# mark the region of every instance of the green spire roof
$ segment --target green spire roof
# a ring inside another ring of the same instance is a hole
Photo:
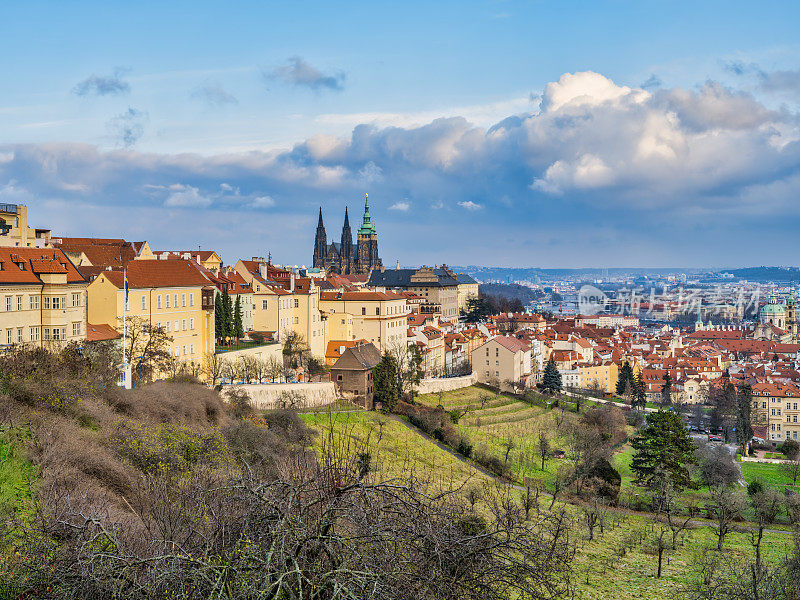
[[[358,231],[358,235],[376,235],[377,232],[374,226],[371,222],[371,217],[369,212],[368,195],[369,194],[365,194],[365,208],[361,226]]]

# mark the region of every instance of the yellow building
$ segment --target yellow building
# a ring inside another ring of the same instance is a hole
[[[17,248],[1,247],[0,252],[0,345],[25,344],[50,345],[85,339],[87,318],[86,311],[86,293],[87,283],[67,257],[59,250],[22,247]]]
[[[162,327],[171,338],[170,350],[175,360],[202,365],[204,356],[215,352],[214,295],[215,291],[210,282],[193,261],[173,260],[138,260],[128,263],[125,272],[129,287],[128,304],[126,309],[123,270],[103,271],[88,287],[89,302],[88,317],[90,323],[108,325],[122,332],[123,313],[134,322],[141,320],[153,327]]]
[[[751,416],[751,423],[754,429],[760,428],[765,440],[777,445],[788,439],[800,441],[800,389],[797,385],[789,383],[784,384],[765,382],[752,383],[753,401]]]
[[[53,246],[62,250],[78,268],[95,267],[97,275],[102,270],[108,267],[121,268],[129,262],[135,260],[152,260],[154,256],[147,241],[130,242],[120,238],[78,238],[58,237],[51,240]]]
[[[596,364],[579,364],[581,387],[585,389],[601,389],[608,393],[615,393],[618,377],[618,368],[616,364],[610,361],[605,362]]]
[[[27,220],[27,209],[26,205],[6,204],[0,204],[0,247],[17,247],[22,248],[27,247],[44,248],[50,246],[50,229],[36,229],[28,227]]]
[[[219,255],[215,251],[189,250],[184,251],[154,251],[154,258],[161,260],[193,260],[216,275],[218,275],[222,266],[222,261]]]
[[[382,352],[407,345],[407,317],[409,311],[405,296],[392,292],[360,291],[325,291],[320,293],[320,309],[327,318],[329,340],[348,340],[363,339],[374,344]]]
[[[320,290],[312,278],[300,277],[292,271],[280,268],[262,259],[255,259],[250,261],[238,260],[235,269],[251,287],[253,300],[253,315],[254,331],[263,332],[272,332],[277,341],[283,341],[289,331],[299,334],[308,345],[310,352],[319,359],[325,356],[327,340],[327,329],[319,308],[319,296]]]

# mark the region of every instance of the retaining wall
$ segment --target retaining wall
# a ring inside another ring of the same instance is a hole
[[[229,362],[235,362],[238,358],[246,356],[249,357],[254,357],[260,360],[268,359],[271,356],[282,361],[282,344],[278,343],[222,352],[218,352],[218,356],[223,360]]]
[[[297,402],[294,407],[300,409],[310,408],[330,404],[336,400],[336,392],[333,382],[322,382],[318,383],[287,383],[265,384],[250,384],[234,386],[224,385],[223,391],[228,388],[235,387],[246,390],[250,397],[254,408],[261,409],[269,409],[280,408],[282,403],[286,398],[281,397],[284,392],[288,392],[299,397],[293,400]]]
[[[474,385],[477,381],[477,375],[474,371],[472,374],[460,377],[423,379],[421,380],[417,390],[419,394],[426,394],[456,390]]]

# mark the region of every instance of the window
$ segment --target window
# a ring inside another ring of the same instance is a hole
[[[298,308],[299,306],[299,299],[294,299],[294,308]]]
[[[174,322],[174,330],[175,332],[179,331],[179,322],[180,321],[176,320]]]
[[[30,328],[30,337],[31,341],[38,341],[40,338],[40,330],[38,326],[35,326]]]
[[[166,332],[169,333],[170,331],[171,323],[172,322],[168,321],[166,323]]]
[[[158,309],[162,309],[162,296],[163,295],[159,294],[157,296],[157,307]]]
[[[194,294],[189,294],[189,306],[192,307],[194,306]]]
[[[141,298],[141,306],[142,310],[146,310],[147,306],[146,296],[144,294]]]
[[[184,292],[182,295],[182,307],[186,307],[186,295]]]
[[[16,298],[16,310],[19,311],[23,310],[23,296],[19,294]]]
[[[13,344],[13,329],[7,329],[6,336],[6,343],[10,345]]]
[[[376,313],[375,313],[378,317],[380,314],[380,307],[376,307],[376,310],[375,308]]]
[[[362,315],[366,315],[366,307],[362,307]]]
[[[33,310],[38,310],[39,308],[39,296],[31,295],[29,298],[30,309]]]
[[[51,305],[53,310],[61,309],[63,307],[61,302],[61,298],[56,296],[51,298]],[[56,339],[55,336],[54,339]]]
[[[54,340],[58,340],[62,339],[61,333],[61,329],[57,327],[53,327],[55,328],[52,328],[52,339]]]
[[[194,354],[195,351],[194,344],[190,344],[190,354]]]
[[[43,309],[48,310],[51,308],[51,298],[47,296],[43,296]]]
[[[17,339],[18,343],[23,343],[24,341],[24,331],[21,327],[17,329]]]
[[[166,294],[166,308],[170,308],[170,295],[168,294]]]
[[[183,355],[185,356],[187,354],[186,349],[186,345],[183,345],[181,350]]]
[[[182,319],[182,329],[185,331],[187,328],[187,323],[186,319]]]
[[[6,296],[6,311],[12,311],[12,297],[10,296]]]
[[[267,310],[268,306],[268,301],[266,300],[262,300],[262,310]]]
[[[195,326],[194,325],[194,318],[190,318],[189,320],[190,330],[194,330]]]
[[[174,307],[176,308],[179,306],[178,301],[178,295],[176,292],[174,295]]]
[[[79,293],[73,293],[72,296],[72,306],[75,307],[80,307],[81,305],[81,294]]]

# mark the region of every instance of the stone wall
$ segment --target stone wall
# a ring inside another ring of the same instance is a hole
[[[422,379],[418,387],[418,393],[425,394],[450,391],[467,387],[474,385],[477,381],[477,375],[474,371],[472,374],[460,377],[444,378]]]
[[[255,408],[264,410],[269,409],[279,408],[282,401],[289,399],[281,396],[286,392],[293,395],[292,401],[296,403],[294,407],[300,409],[310,408],[330,404],[336,400],[336,392],[333,382],[322,382],[320,383],[287,383],[265,384],[251,384],[234,386],[224,385],[222,391],[233,386],[247,391]]]
[[[279,360],[283,359],[282,348],[282,344],[276,343],[223,352],[219,352],[218,356],[225,361],[230,362],[234,362],[239,358],[245,356],[254,357],[260,360],[264,360],[270,357],[274,357]]]

